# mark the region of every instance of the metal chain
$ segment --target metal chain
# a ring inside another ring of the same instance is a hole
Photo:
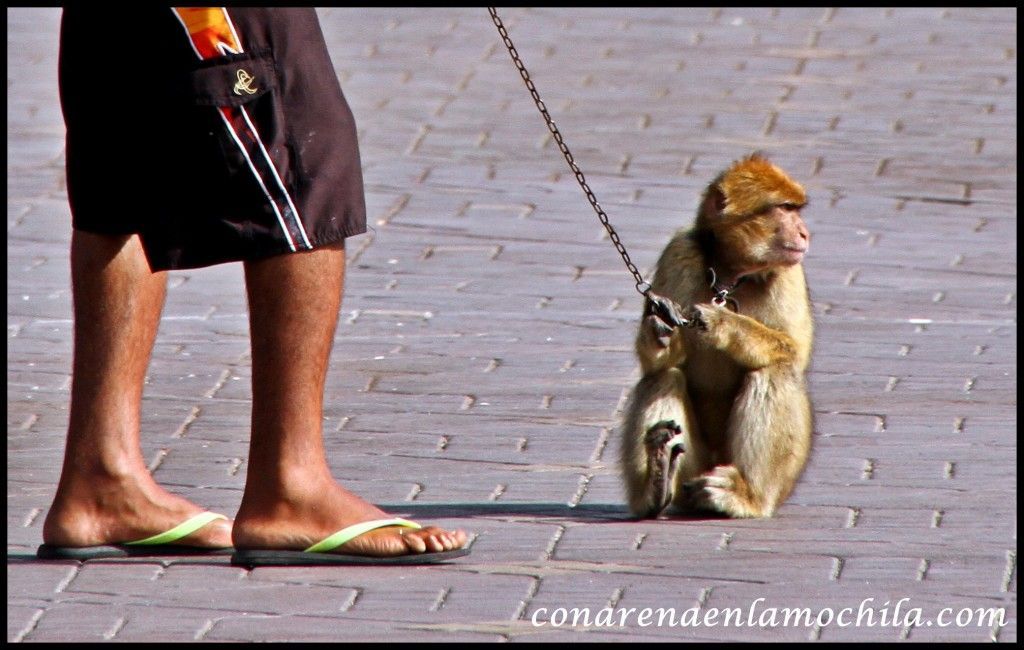
[[[615,229],[611,225],[607,215],[598,202],[563,138],[540,96],[509,35],[495,8],[488,6],[488,10],[509,53],[536,105],[546,122],[549,130],[575,176],[578,182],[628,269],[636,281],[635,289],[643,296],[649,297],[651,286],[642,276],[631,260]]]

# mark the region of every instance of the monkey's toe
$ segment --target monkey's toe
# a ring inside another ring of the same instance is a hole
[[[683,450],[683,438],[681,426],[673,420],[663,420],[651,426],[645,434],[645,444],[652,453],[656,453],[664,451],[670,451],[673,456]]]
[[[722,507],[727,497],[728,490],[722,488],[709,485],[707,480],[703,477],[680,485],[680,497],[676,503],[683,511],[708,512],[716,512],[720,513],[727,512]]]
[[[730,491],[735,489],[738,477],[738,470],[732,466],[718,466],[708,473],[701,477],[704,487]]]
[[[764,516],[762,508],[746,491],[746,484],[736,467],[730,466],[719,466],[697,478],[681,485],[679,503],[680,507],[694,511],[717,512],[731,517],[740,518]]]

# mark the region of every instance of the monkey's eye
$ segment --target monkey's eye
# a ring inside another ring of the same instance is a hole
[[[790,210],[795,210],[793,211],[799,210],[804,206],[790,202],[785,202],[780,205],[783,209]]]

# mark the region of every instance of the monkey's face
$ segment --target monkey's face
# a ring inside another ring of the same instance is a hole
[[[715,250],[710,254],[735,277],[780,267],[792,266],[801,263],[809,245],[809,234],[799,212],[808,202],[804,189],[782,170],[760,156],[754,155],[736,163],[724,172],[708,187],[699,209],[695,229],[699,231],[712,231]]]
[[[809,247],[810,234],[800,214],[798,207],[792,204],[785,204],[771,208],[766,216],[773,226],[773,236],[771,246],[773,257],[780,265],[793,265],[801,263]]]
[[[780,266],[791,266],[801,263],[809,247],[810,236],[797,205],[787,203],[769,208],[755,215],[743,217],[724,217],[713,229],[718,240],[721,244],[719,252],[725,255],[741,274],[757,272]]]

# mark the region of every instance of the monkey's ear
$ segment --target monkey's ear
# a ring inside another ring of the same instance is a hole
[[[699,215],[703,218],[709,220],[717,220],[722,214],[726,206],[726,198],[716,182],[708,188],[703,198],[699,211]]]

